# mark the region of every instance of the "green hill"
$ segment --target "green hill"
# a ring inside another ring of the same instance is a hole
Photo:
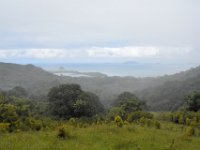
[[[200,67],[193,68],[187,71],[182,72],[172,75],[167,75],[159,77],[138,78],[130,77],[116,77],[118,76],[110,77],[106,76],[102,77],[73,77],[57,76],[38,67],[31,65],[22,65],[6,63],[0,63],[0,88],[3,90],[9,90],[16,86],[20,86],[25,88],[29,93],[29,95],[45,96],[51,87],[55,86],[61,83],[75,83],[80,84],[83,90],[92,92],[99,96],[101,101],[105,106],[109,106],[117,96],[121,93],[125,91],[136,93],[142,100],[145,100],[152,110],[175,110],[184,103],[184,96],[192,91],[196,90],[200,90]]]

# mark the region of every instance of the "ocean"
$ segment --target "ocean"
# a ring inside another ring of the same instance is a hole
[[[65,63],[61,63],[57,64],[40,64],[39,66],[46,70],[51,71],[55,71],[58,73],[63,70],[70,71],[89,72],[99,72],[105,74],[109,76],[125,76],[144,77],[153,77],[157,76],[174,74],[175,73],[186,70],[192,67],[195,67],[190,64],[186,65],[178,65],[160,64],[152,63],[147,64],[135,63]],[[71,76],[68,73],[67,76]]]

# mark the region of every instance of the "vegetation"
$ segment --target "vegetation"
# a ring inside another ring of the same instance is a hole
[[[190,111],[194,111],[195,112],[200,111],[200,92],[194,92],[188,96],[187,97],[186,101],[187,99],[187,110]]]
[[[42,113],[40,107],[41,104],[33,101],[29,99],[25,98],[21,98],[15,97],[9,95],[10,92],[6,93],[7,92],[0,92],[0,123],[2,128],[6,128],[9,132],[12,132],[18,130],[40,130],[41,128],[47,126],[44,124],[45,116],[41,116]]]
[[[128,113],[136,111],[141,111],[142,109],[143,107],[144,109],[145,104],[146,103],[142,101],[138,99],[138,98],[135,94],[128,92],[124,92],[120,94],[114,102],[114,106],[117,107],[121,107],[124,111]]]
[[[56,149],[63,150],[67,148],[71,150],[78,150],[76,149],[85,150],[130,150],[134,149],[147,150],[170,150],[174,149],[179,150],[199,150],[199,145],[200,139],[198,135],[189,136],[185,134],[185,131],[183,131],[181,126],[165,122],[161,122],[162,128],[158,129],[151,127],[142,126],[136,123],[123,125],[123,127],[119,128],[113,123],[97,125],[89,125],[86,127],[77,127],[75,131],[72,126],[67,123],[63,123],[63,127],[68,130],[65,131],[70,131],[69,138],[58,138],[58,129],[50,129],[45,131],[31,132],[18,132],[10,134],[6,133],[1,134],[0,149],[5,150],[9,149],[20,150],[28,150],[26,149],[35,150],[49,150]]]
[[[38,101],[45,100],[48,93],[51,88],[60,84],[72,84],[70,83],[79,84],[82,88],[82,90],[91,92],[98,96],[102,104],[108,108],[113,102],[119,94],[125,91],[132,92],[136,94],[138,98],[146,102],[149,110],[154,111],[175,111],[184,104],[184,97],[189,94],[193,91],[200,91],[200,67],[193,68],[189,70],[172,75],[168,75],[160,77],[152,78],[145,78],[123,77],[77,77],[68,77],[62,76],[60,77],[32,65],[21,65],[4,63],[0,63],[0,88],[7,91],[14,87],[19,86],[24,87],[27,91],[29,97],[33,98]]]
[[[97,114],[103,112],[104,109],[97,96],[91,93],[86,92],[82,91],[80,86],[75,84],[67,84],[63,85],[58,86],[60,87],[55,87],[51,89],[48,95],[49,99],[49,110],[51,114],[57,118],[68,119],[72,117],[78,117],[76,118],[85,117],[92,117],[92,116]]]
[[[114,100],[113,106],[110,110],[109,115],[108,115],[110,119],[112,119],[116,116],[118,115],[122,117],[123,120],[127,120],[129,114],[133,112],[140,111],[142,111],[145,106],[145,102],[142,101],[138,99],[138,98],[135,94],[128,92],[124,92],[120,94],[115,101]]]
[[[162,149],[169,150],[199,150],[200,136],[200,92],[193,92],[189,94],[185,93],[185,98],[183,97],[179,107],[172,112],[148,112],[148,106],[141,98],[130,92],[123,92],[115,97],[110,108],[105,109],[97,95],[83,90],[79,84],[61,84],[55,86],[49,90],[48,95],[43,97],[33,95],[23,87],[17,86],[6,91],[0,90],[0,149],[4,150],[11,149],[21,150],[32,149],[42,150],[45,149],[65,149],[68,147],[73,150],[74,149],[100,150],[104,149],[117,150],[130,149],[145,150],[158,150]],[[169,82],[165,94],[169,94],[170,88],[175,83]],[[161,87],[158,91],[162,92],[164,91]],[[167,95],[162,99],[169,97],[171,95]]]

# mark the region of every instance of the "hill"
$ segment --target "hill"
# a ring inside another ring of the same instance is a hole
[[[84,77],[77,77],[57,76],[53,74],[35,66],[31,65],[21,65],[6,63],[0,63],[0,88],[4,90],[8,90],[16,86],[20,86],[25,88],[29,93],[31,95],[41,96],[39,95],[45,96],[48,92],[50,88],[59,84],[64,83],[75,83],[80,84],[83,90],[92,92],[98,95],[102,103],[107,106],[121,93],[125,91],[136,93],[142,100],[145,100],[152,110],[172,110],[176,109],[184,103],[183,99],[185,95],[194,90],[200,90],[200,67],[193,68],[189,70],[172,75],[167,75],[159,77],[136,78],[132,77],[120,77],[116,76],[110,77],[106,76]]]
[[[200,89],[200,67],[197,67],[197,68],[178,74],[171,76],[169,80],[158,86],[144,89],[144,90],[139,91],[135,92],[138,94],[141,99],[145,100],[150,107],[151,110],[164,111],[170,110],[174,111],[184,105],[184,100],[187,95],[194,91],[199,91]]]
[[[20,86],[25,88],[29,93],[30,95],[33,94],[42,95],[48,91],[50,87],[54,86],[60,83],[58,77],[42,69],[32,65],[22,65],[7,63],[0,63],[0,88],[4,90],[9,90],[16,86]]]

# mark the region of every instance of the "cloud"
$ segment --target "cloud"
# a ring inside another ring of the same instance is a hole
[[[16,49],[13,49],[9,50],[0,50],[0,58],[29,58],[44,59],[61,58],[63,58],[72,57],[73,53],[68,50],[60,49],[18,49],[20,50]]]
[[[56,59],[75,58],[105,58],[147,58],[158,57],[162,58],[169,57],[173,57],[188,56],[193,53],[193,49],[189,47],[152,47],[154,46],[144,47],[130,46],[128,47],[97,47],[77,49],[6,49],[0,49],[0,58],[8,59],[9,58],[16,58],[21,59],[19,58],[38,59]]]
[[[159,52],[159,48],[155,47],[129,47],[113,48],[108,48],[94,47],[94,48],[87,50],[88,56],[91,57],[143,57],[154,56],[158,54]]]
[[[0,48],[11,48],[15,49],[19,48],[65,48],[78,45],[81,49],[84,46],[114,47],[118,46],[135,45],[146,46],[150,45],[169,46],[176,46],[187,45],[200,47],[199,41],[200,37],[200,11],[199,7],[200,1],[195,0],[191,1],[181,0],[168,0],[164,1],[158,0],[94,0],[57,0],[59,1],[48,0],[22,0],[0,0]],[[113,45],[106,44],[113,42]]]

